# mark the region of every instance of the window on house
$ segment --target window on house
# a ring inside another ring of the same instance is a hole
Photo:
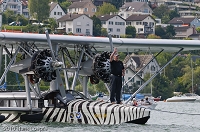
[[[92,12],[96,12],[96,8],[92,8]]]
[[[68,28],[68,32],[72,32],[72,28]]]
[[[151,66],[151,71],[155,71],[155,66]]]
[[[113,32],[113,28],[109,28],[107,29],[111,32]]]
[[[136,83],[137,85],[141,85],[140,81],[136,81]]]
[[[143,28],[138,28],[138,33],[143,31]]]
[[[131,79],[131,77],[128,77],[128,80],[130,80],[130,82],[134,82],[134,78]],[[131,79],[131,80],[130,79]]]
[[[131,22],[126,22],[126,25],[131,25]]]
[[[109,25],[113,25],[113,21],[109,21]]]
[[[54,12],[54,15],[56,15],[56,12]]]
[[[117,32],[120,32],[120,29],[117,29]]]
[[[90,29],[86,29],[86,35],[90,35]]]
[[[76,33],[81,33],[81,28],[76,28]]]
[[[145,8],[143,12],[146,13],[148,13],[149,12],[147,8]]]
[[[87,12],[88,10],[88,8],[84,8],[84,12]]]
[[[126,74],[128,74],[128,70],[126,70]]]

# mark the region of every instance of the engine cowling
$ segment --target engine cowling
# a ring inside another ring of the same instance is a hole
[[[46,50],[36,52],[33,56],[31,62],[30,71],[31,69],[34,73],[35,78],[40,78],[45,81],[48,82],[49,82],[56,79],[56,69],[61,66],[62,63],[57,61],[53,61],[51,53],[51,51],[46,49]]]
[[[110,52],[104,52],[101,54],[96,54],[93,62],[93,71],[96,77],[106,83],[110,82]]]

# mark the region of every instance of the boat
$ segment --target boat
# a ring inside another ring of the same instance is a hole
[[[155,108],[157,105],[156,101],[154,101],[154,98],[145,96],[143,94],[139,93],[137,95],[136,93],[135,99],[134,97],[133,101],[136,100],[137,102],[137,106],[136,107],[146,108],[151,109],[155,109]],[[125,102],[129,97],[130,99],[131,95],[129,94],[123,94],[122,97]],[[133,105],[133,102],[131,101],[127,104],[129,105]],[[148,102],[149,103],[146,103],[146,99]]]
[[[170,98],[167,99],[166,102],[194,102],[196,99],[197,98],[184,96],[183,95],[181,96],[174,96]]]
[[[150,111],[144,108],[140,108],[132,106],[128,106],[117,104],[113,104],[108,102],[96,101],[89,100],[87,97],[79,92],[72,90],[66,90],[67,104],[63,104],[59,97],[59,91],[43,92],[42,99],[35,96],[33,92],[30,93],[31,101],[31,107],[32,114],[28,113],[30,110],[27,101],[27,91],[14,91],[16,92],[6,91],[0,92],[0,121],[3,122],[62,122],[75,123],[88,124],[111,125],[115,124],[128,123],[145,124],[150,117]]]
[[[200,102],[200,96],[194,93],[185,93],[184,96],[195,98],[196,98],[196,101],[199,102]]]

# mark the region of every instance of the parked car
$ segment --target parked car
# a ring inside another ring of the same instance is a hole
[[[19,26],[23,23],[14,21],[8,24],[11,26],[13,25],[14,26]]]

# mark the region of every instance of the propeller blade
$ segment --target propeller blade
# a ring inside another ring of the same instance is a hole
[[[113,52],[113,45],[111,33],[108,33],[108,37],[110,42],[111,52]]]
[[[60,101],[64,101],[62,102],[65,103],[67,102],[66,92],[65,91],[64,85],[62,79],[60,75],[59,69],[56,69],[56,75],[57,75],[56,79],[58,86],[59,91],[60,89],[60,93],[61,95],[63,100]],[[51,51],[53,61],[56,61],[56,56],[55,58],[54,52],[52,47],[51,42],[49,35],[48,30],[45,31],[46,35],[47,41]]]

